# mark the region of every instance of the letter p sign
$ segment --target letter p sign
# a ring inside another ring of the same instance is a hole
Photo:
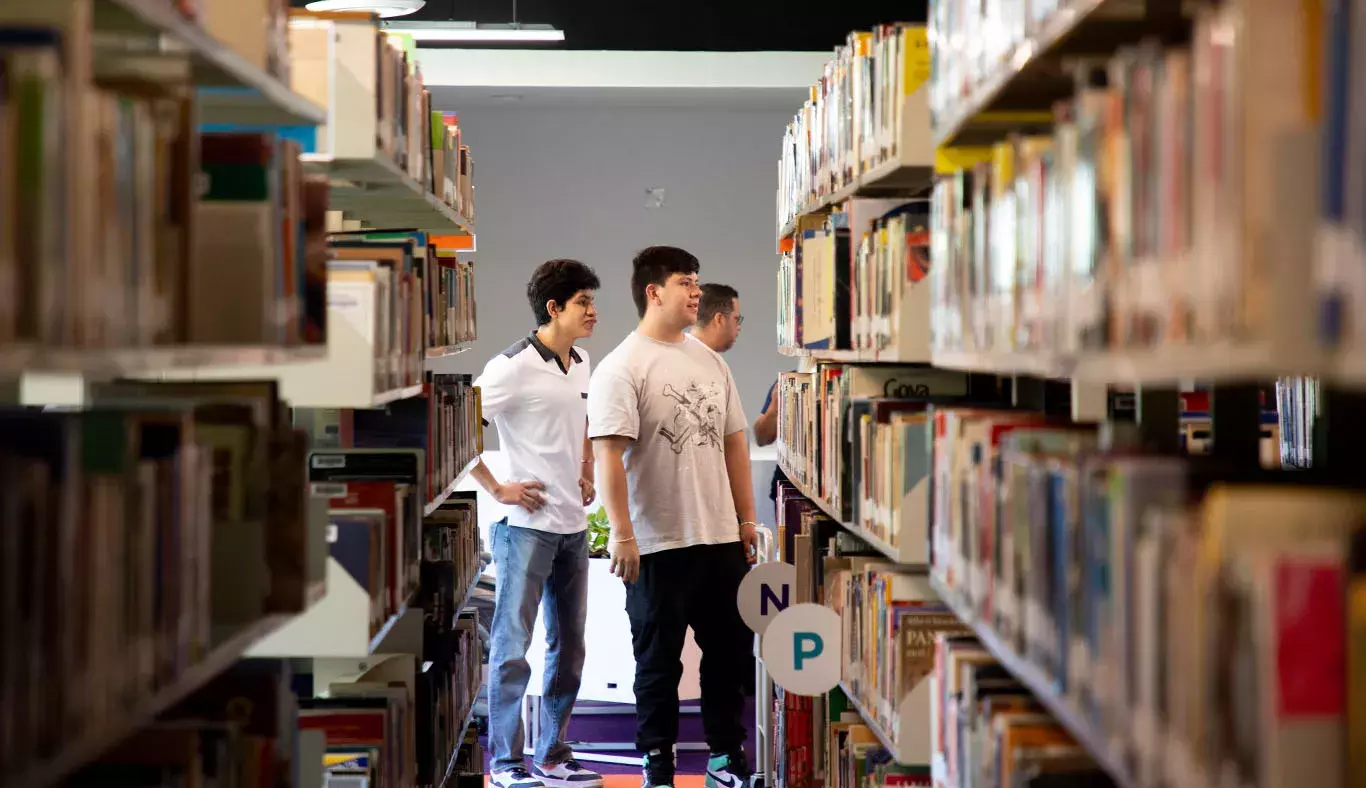
[[[819,635],[813,632],[795,632],[793,636],[793,671],[801,671],[806,661],[820,656],[824,649],[824,641]]]
[[[762,637],[761,652],[766,669],[777,684],[796,695],[815,696],[827,692],[840,682],[842,667],[841,629],[839,616],[831,609],[817,604],[804,603],[791,606],[773,618]]]

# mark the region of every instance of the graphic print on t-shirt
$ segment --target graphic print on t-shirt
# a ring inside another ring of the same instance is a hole
[[[664,384],[663,395],[675,401],[672,421],[662,424],[658,433],[669,441],[671,447],[676,454],[681,454],[685,446],[691,442],[700,447],[710,447],[720,449],[722,445],[720,431],[716,422],[721,413],[722,397],[721,385],[714,381],[699,385],[695,380],[690,382],[685,391],[680,391],[669,384]]]

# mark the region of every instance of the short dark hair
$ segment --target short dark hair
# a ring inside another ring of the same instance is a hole
[[[527,296],[538,326],[547,325],[552,320],[546,305],[550,300],[563,307],[580,291],[600,289],[600,280],[591,268],[583,263],[572,259],[554,259],[539,265],[533,273],[527,286]]]
[[[734,308],[734,302],[738,297],[738,291],[730,286],[718,283],[706,283],[701,285],[702,292],[698,312],[698,325],[705,325],[710,323],[717,314],[730,315]]]
[[[680,248],[668,246],[651,246],[639,252],[633,260],[633,271],[631,281],[631,292],[640,317],[645,315],[647,302],[645,292],[648,285],[664,286],[672,274],[696,274],[700,272],[700,263],[694,255]]]

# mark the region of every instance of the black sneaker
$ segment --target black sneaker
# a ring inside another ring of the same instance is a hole
[[[653,750],[643,756],[643,770],[644,774],[642,788],[673,788],[675,773],[675,762],[673,750],[669,748],[668,750]]]
[[[519,766],[506,770],[496,771],[491,774],[491,784],[497,788],[545,788],[544,783],[530,774],[525,768]]]

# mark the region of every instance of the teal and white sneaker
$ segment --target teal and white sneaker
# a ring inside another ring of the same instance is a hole
[[[719,755],[713,754],[708,761],[705,784],[705,788],[751,788],[754,776],[748,764],[746,754],[742,750],[736,753]]]
[[[675,761],[673,752],[671,748],[667,750],[653,750],[643,756],[643,770],[644,774],[642,788],[673,788],[675,775]]]

